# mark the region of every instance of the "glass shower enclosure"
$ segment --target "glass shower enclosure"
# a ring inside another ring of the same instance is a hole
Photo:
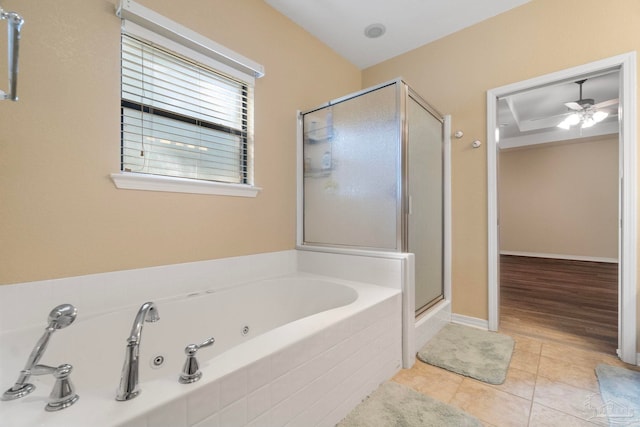
[[[302,188],[301,217],[298,240],[299,246],[415,253],[415,308],[418,315],[443,298],[444,210],[443,192],[444,118],[400,79],[390,82],[335,100],[300,114]]]

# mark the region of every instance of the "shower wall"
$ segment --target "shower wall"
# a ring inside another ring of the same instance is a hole
[[[443,229],[443,118],[403,82],[396,80],[328,103],[301,114],[302,142],[301,222],[299,244],[306,247],[341,248],[392,252],[408,252],[415,254],[415,309],[417,314],[443,298]]]

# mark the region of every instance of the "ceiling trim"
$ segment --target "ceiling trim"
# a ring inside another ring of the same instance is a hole
[[[556,129],[546,132],[515,137],[507,138],[498,142],[497,144],[500,150],[505,150],[517,148],[521,148],[527,146],[533,146],[547,143],[558,142],[571,141],[599,136],[610,135],[614,135],[618,133],[619,129],[619,125],[617,121],[604,123],[586,129],[582,129],[578,127],[568,130],[560,129]]]

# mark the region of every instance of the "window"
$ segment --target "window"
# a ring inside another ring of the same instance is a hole
[[[250,92],[251,88],[245,83],[234,80],[123,34],[122,39],[121,148],[121,166],[123,171],[242,184],[248,184],[247,161]]]
[[[239,195],[234,190],[250,188],[253,197],[259,189],[253,186],[252,165],[253,77],[262,75],[261,66],[247,67],[246,59],[131,1],[123,1],[118,12],[123,19],[121,69],[121,173],[111,175],[118,188],[136,188],[154,190]],[[246,68],[258,70],[248,75]],[[130,187],[132,181],[138,183]]]

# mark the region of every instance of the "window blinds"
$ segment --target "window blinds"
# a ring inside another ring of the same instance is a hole
[[[123,171],[242,184],[248,183],[248,149],[251,135],[252,85],[223,75],[201,65],[127,35],[122,34],[122,83],[121,87],[122,137],[121,165]]]

